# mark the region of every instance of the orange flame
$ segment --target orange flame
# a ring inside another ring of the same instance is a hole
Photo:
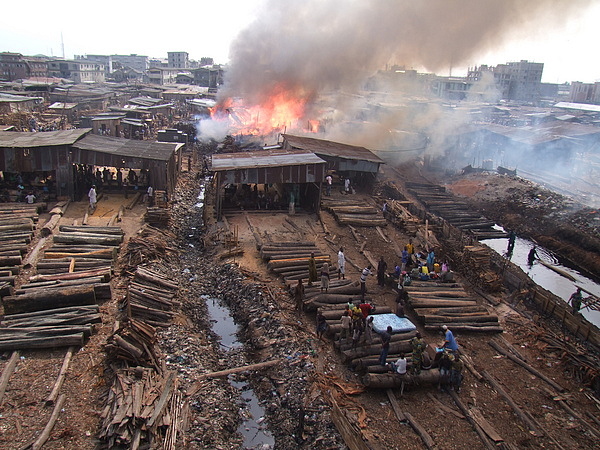
[[[286,89],[282,85],[278,85],[258,104],[248,105],[241,99],[228,98],[221,102],[211,113],[213,120],[223,120],[228,119],[235,134],[257,135],[264,136],[275,133],[302,128],[308,100],[308,96],[302,93]],[[314,121],[309,121],[309,132],[319,128],[313,124]]]

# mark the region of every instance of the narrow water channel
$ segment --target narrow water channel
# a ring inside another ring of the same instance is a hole
[[[264,410],[251,387],[243,381],[233,381],[230,376],[229,383],[240,391],[240,395],[244,403],[244,407],[240,414],[242,418],[242,422],[238,429],[239,433],[244,437],[244,449],[259,449],[264,450],[274,448],[274,438],[266,427]],[[229,309],[217,299],[206,296],[202,296],[206,303],[212,325],[212,331],[218,336],[220,345],[225,353],[230,350],[239,349],[243,344],[237,340],[238,327],[230,313]]]
[[[553,293],[567,302],[579,286],[596,296],[600,296],[600,285],[579,272],[560,263],[559,259],[551,252],[539,246],[536,247],[536,253],[541,260],[572,276],[576,281],[570,280],[545,266],[537,260],[530,266],[528,262],[528,253],[535,245],[532,241],[516,237],[514,250],[510,261],[521,268],[536,284]],[[481,242],[487,245],[501,255],[506,253],[508,245],[508,238],[488,239]],[[600,328],[600,311],[583,308],[580,312],[588,321]],[[584,291],[584,298],[588,295]]]

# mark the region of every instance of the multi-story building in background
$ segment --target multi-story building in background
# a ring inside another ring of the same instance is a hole
[[[600,104],[600,82],[590,83],[584,83],[576,81],[571,83],[571,84],[568,102],[578,103]]]
[[[0,55],[0,80],[5,81],[11,81],[36,77],[47,77],[48,71],[47,58],[43,57],[38,57],[24,56],[20,53],[2,52]]]
[[[168,67],[173,68],[189,68],[189,52],[168,52]]]
[[[82,60],[52,60],[48,62],[48,72],[49,76],[69,79],[75,81],[76,83],[97,82],[105,82],[105,68],[103,64],[94,61]]]
[[[544,65],[543,63],[536,63],[525,60],[517,62],[508,62],[505,64],[500,64],[493,68],[494,77],[496,84],[499,88],[503,99],[522,102],[535,102],[539,101],[541,94],[541,81]]]
[[[128,55],[111,55],[113,63],[119,63],[123,69],[127,67],[133,69],[138,72],[145,73],[149,69],[150,65],[148,56],[133,54]]]

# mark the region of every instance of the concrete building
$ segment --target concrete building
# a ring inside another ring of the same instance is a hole
[[[192,71],[194,79],[193,84],[200,86],[212,88],[216,88],[223,83],[223,69],[220,68],[220,66],[212,67],[203,67],[196,69]]]
[[[108,77],[113,71],[113,63],[111,55],[91,55],[74,55],[75,60],[82,61],[95,62],[104,65],[105,71],[105,77]]]
[[[188,52],[168,52],[168,68],[189,68],[189,56]]]
[[[94,61],[82,60],[53,60],[48,62],[48,72],[49,76],[70,79],[77,83],[101,82],[105,82],[105,68],[103,64]]]
[[[149,69],[150,65],[148,56],[133,54],[128,55],[111,55],[113,63],[119,63],[123,67],[128,67],[142,73],[144,73]]]
[[[568,101],[572,103],[577,103],[600,104],[600,82],[590,83],[585,83],[574,81],[571,85]]]
[[[33,77],[47,77],[48,73],[48,67],[46,58],[24,56],[20,53],[2,52],[0,55],[0,80],[5,81],[11,81],[30,78]]]
[[[508,62],[504,64],[497,65],[494,69],[494,76],[496,83],[501,90],[503,99],[524,102],[535,102],[539,101],[541,93],[541,81],[544,65],[543,63],[536,63],[525,60],[517,62]]]
[[[153,67],[147,70],[148,80],[151,83],[162,85],[167,84],[175,84],[176,82],[179,71],[177,68],[171,68]]]

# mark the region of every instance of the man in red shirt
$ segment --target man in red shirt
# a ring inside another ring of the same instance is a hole
[[[370,303],[368,302],[364,302],[359,305],[359,309],[361,310],[363,317],[363,325],[367,326],[366,325],[366,320],[370,313],[374,310],[374,306]]]

